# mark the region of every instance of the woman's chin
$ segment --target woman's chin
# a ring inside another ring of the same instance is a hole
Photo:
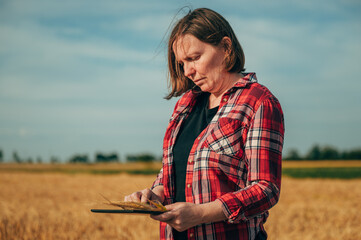
[[[198,86],[202,91],[203,92],[209,92],[210,90],[210,88],[206,85],[202,85]]]

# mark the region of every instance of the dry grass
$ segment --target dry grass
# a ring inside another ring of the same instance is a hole
[[[140,216],[113,214],[90,213],[90,208],[100,208],[104,200],[99,193],[103,194],[113,200],[122,200],[124,195],[138,189],[148,187],[153,180],[155,176],[130,176],[125,174],[119,175],[92,175],[82,174],[74,175],[50,173],[39,174],[21,173],[1,173],[0,178],[1,189],[0,196],[0,239],[47,239],[147,239],[158,239],[158,223],[145,215]]]
[[[301,179],[283,178],[280,201],[270,212],[270,216],[266,224],[266,227],[272,240],[310,240],[316,239],[341,240],[361,239],[360,225],[361,219],[359,212],[361,208],[361,187],[360,189],[361,179],[349,180]]]
[[[124,195],[149,186],[152,182],[155,176],[129,175],[125,174],[113,175],[102,175],[46,173],[39,174],[33,173],[12,172],[8,173],[3,171],[0,175],[0,239],[100,239],[158,239],[158,223],[145,215],[138,216],[131,215],[91,213],[89,209],[101,206],[104,201],[99,192],[113,200],[121,200]],[[361,239],[359,228],[361,218],[358,212],[361,207],[360,201],[361,195],[361,179],[353,180],[328,180],[283,178],[280,202],[272,209],[266,225],[270,240],[325,239],[329,240],[336,239]]]

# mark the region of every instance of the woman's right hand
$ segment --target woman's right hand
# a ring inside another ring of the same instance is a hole
[[[124,201],[131,202],[129,201],[146,203],[150,200],[154,201],[160,201],[158,202],[163,203],[164,199],[164,187],[162,186],[157,186],[152,190],[148,188],[140,191],[138,191],[124,197]]]

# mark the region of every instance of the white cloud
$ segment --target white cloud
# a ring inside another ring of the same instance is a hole
[[[151,1],[142,0],[130,1],[108,0],[104,1],[88,0],[71,1],[71,0],[56,1],[40,0],[34,0],[30,1],[24,0],[14,0],[3,3],[3,9],[8,11],[18,16],[34,17],[36,18],[40,16],[43,17],[72,16],[113,16],[125,14],[131,12],[133,13],[140,12],[151,9],[159,9],[168,5],[171,4],[163,1]]]
[[[117,43],[96,37],[92,37],[84,40],[78,40],[60,39],[55,35],[53,31],[33,25],[26,25],[20,29],[16,29],[5,26],[0,26],[0,31],[4,35],[1,39],[2,45],[0,48],[1,53],[6,54],[12,54],[17,62],[18,63],[23,61],[26,65],[33,64],[45,65],[50,64],[61,64],[60,67],[64,64],[68,64],[69,60],[75,61],[81,58],[95,58],[113,61],[130,61],[143,62],[150,61],[154,54],[150,52],[138,51],[134,49],[125,48]]]
[[[361,41],[360,21],[345,19],[320,23],[307,20],[303,21],[290,22],[260,17],[256,18],[246,19],[233,15],[230,21],[238,35],[246,53],[246,66],[249,71],[256,71],[260,81],[271,89],[281,101],[285,113],[286,125],[286,138],[285,147],[296,147],[303,151],[315,143],[336,145],[342,148],[358,146],[361,132],[354,124],[357,120],[361,120],[360,111],[355,111],[360,101],[359,92],[361,88],[361,82],[357,80],[361,72],[358,66],[361,59],[361,50],[359,42]]]
[[[2,112],[0,120],[0,141],[7,143],[2,148],[27,149],[28,153],[55,152],[64,155],[80,150],[85,151],[114,148],[121,152],[147,149],[157,152],[161,150],[162,135],[175,101],[168,102],[162,99],[166,92],[164,51],[160,55],[157,49],[177,9],[186,2],[146,1],[102,1],[40,1],[5,1],[0,10],[0,108]],[[359,67],[361,48],[360,18],[349,11],[350,5],[360,6],[357,2],[348,1],[345,5],[334,1],[329,4],[307,1],[277,1],[237,2],[226,0],[221,3],[214,1],[209,2],[210,7],[223,12],[233,27],[246,52],[246,70],[257,72],[260,81],[272,90],[281,101],[286,116],[286,147],[294,146],[303,150],[315,142],[346,145],[358,144],[361,133],[358,127],[360,116],[358,109],[360,85],[358,77],[361,73]],[[287,12],[284,6],[293,7]],[[194,8],[202,3],[196,2]]]

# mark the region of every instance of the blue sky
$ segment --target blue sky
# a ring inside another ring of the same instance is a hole
[[[329,145],[345,150],[361,146],[360,74],[361,40],[361,2],[354,0],[292,1],[242,1],[238,0],[208,1],[167,1],[163,0],[101,1],[0,0],[0,147],[4,152],[6,159],[10,159],[13,151],[17,150],[21,158],[40,157],[45,160],[52,156],[65,160],[76,153],[88,154],[92,159],[96,151],[119,153],[123,159],[126,154],[145,152],[161,155],[162,138],[176,99],[169,101],[163,99],[167,92],[166,71],[166,40],[167,30],[174,19],[182,18],[182,13],[176,14],[182,6],[207,7],[220,13],[229,21],[245,51],[247,71],[256,72],[260,83],[266,85],[280,100],[285,116],[286,130],[284,150],[296,147],[303,154],[314,144]]]

